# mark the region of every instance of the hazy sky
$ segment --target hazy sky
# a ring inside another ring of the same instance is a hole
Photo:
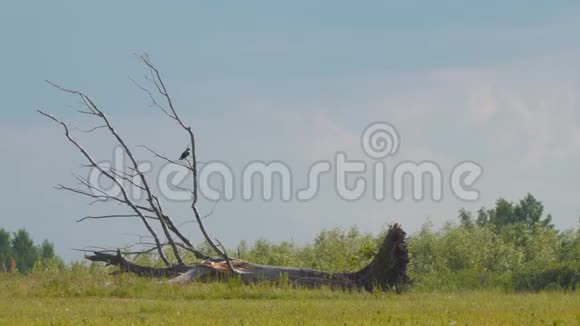
[[[231,247],[243,239],[258,239],[308,241],[323,228],[357,226],[362,230],[376,232],[396,220],[412,233],[429,218],[437,225],[456,218],[458,209],[491,206],[498,196],[517,201],[529,191],[542,200],[559,228],[574,227],[578,224],[580,192],[580,3],[576,1],[553,1],[533,4],[529,1],[490,1],[469,3],[462,1],[406,1],[404,5],[388,1],[293,1],[283,4],[266,1],[221,2],[191,1],[184,3],[122,1],[81,4],[77,1],[16,1],[0,3],[0,181],[0,227],[13,231],[24,226],[37,241],[47,238],[55,243],[59,254],[70,260],[82,257],[71,249],[90,245],[121,246],[135,241],[146,230],[135,220],[75,223],[78,218],[112,211],[105,206],[88,206],[83,198],[51,189],[56,183],[74,184],[72,172],[82,172],[80,155],[62,138],[62,130],[33,112],[40,107],[79,126],[91,126],[73,113],[79,101],[47,86],[42,80],[49,79],[91,95],[132,145],[147,143],[169,155],[179,155],[187,141],[171,122],[149,107],[147,99],[127,77],[141,78],[144,70],[132,54],[147,51],[162,71],[179,110],[197,133],[200,161],[222,160],[237,170],[254,160],[281,160],[292,167],[297,188],[304,186],[307,166],[316,161],[331,158],[338,150],[360,159],[360,133],[373,121],[388,121],[397,128],[401,138],[399,153],[388,161],[389,167],[402,160],[437,162],[446,173],[459,161],[472,160],[484,167],[484,174],[476,185],[482,195],[479,201],[465,204],[452,196],[446,186],[442,202],[412,200],[375,202],[369,194],[359,201],[345,202],[337,197],[329,177],[321,183],[320,195],[308,203],[254,200],[219,203],[206,224],[212,234]],[[102,160],[112,159],[111,138],[103,133],[90,137],[81,134],[78,138]],[[187,204],[166,203],[179,221],[191,219]],[[197,243],[202,240],[192,223],[184,225]],[[213,204],[201,202],[201,211],[209,212]],[[136,149],[140,158],[150,160],[152,156]]]

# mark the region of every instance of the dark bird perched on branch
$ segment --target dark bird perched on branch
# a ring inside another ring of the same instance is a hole
[[[188,146],[186,150],[182,153],[179,159],[179,160],[183,160],[187,158],[188,156],[189,158],[190,152],[190,147]]]

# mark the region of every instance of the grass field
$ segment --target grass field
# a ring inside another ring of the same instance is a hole
[[[235,281],[217,284],[204,284],[196,283],[184,286],[171,286],[156,280],[150,280],[127,276],[114,277],[103,274],[77,273],[62,274],[0,275],[0,324],[78,325],[135,324],[159,325],[164,324],[216,324],[231,325],[282,324],[286,325],[301,324],[333,325],[390,324],[479,325],[483,324],[512,325],[580,325],[580,295],[576,292],[549,292],[533,294],[520,294],[491,291],[440,293],[422,293],[411,290],[401,295],[385,293],[349,293],[332,291],[328,289],[310,290],[289,288],[284,285],[266,285],[244,286]]]

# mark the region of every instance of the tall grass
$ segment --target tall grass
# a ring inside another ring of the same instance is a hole
[[[233,325],[311,324],[322,325],[351,324],[361,325],[378,324],[433,324],[437,325],[472,324],[532,325],[536,324],[573,325],[579,320],[578,305],[580,298],[578,293],[547,292],[536,294],[514,294],[488,290],[437,293],[421,291],[414,289],[401,295],[379,292],[370,293],[333,291],[327,288],[312,290],[288,287],[284,280],[271,284],[243,285],[235,279],[226,282],[171,285],[161,280],[142,278],[127,274],[112,276],[107,268],[76,264],[74,268],[57,271],[36,271],[29,274],[0,274],[0,325],[89,325],[134,324],[155,325],[178,324]]]

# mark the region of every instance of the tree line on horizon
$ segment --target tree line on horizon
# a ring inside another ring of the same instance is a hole
[[[408,243],[410,261],[408,271],[413,283],[413,287],[427,290],[497,288],[516,290],[575,289],[580,278],[580,228],[558,231],[552,223],[552,215],[545,214],[543,204],[529,193],[515,203],[500,197],[492,208],[482,208],[473,213],[463,209],[459,210],[456,222],[448,222],[437,230],[429,220],[416,232],[409,236]],[[238,248],[242,258],[265,264],[286,265],[328,270],[357,270],[365,266],[374,255],[382,236],[360,232],[355,226],[347,230],[337,228],[320,232],[313,242],[302,246],[289,242],[272,243],[266,240],[259,240],[252,245],[242,242]]]
[[[36,263],[56,259],[61,260],[55,255],[54,244],[45,239],[41,244],[35,245],[29,233],[24,229],[20,229],[16,232],[12,234],[0,227],[0,272],[20,272],[24,273],[32,271]]]
[[[410,261],[408,269],[414,287],[424,290],[498,288],[517,290],[575,289],[580,278],[580,228],[561,230],[555,228],[550,214],[545,214],[543,204],[532,195],[528,194],[521,200],[513,203],[500,197],[492,208],[481,208],[475,213],[462,209],[458,211],[457,222],[449,222],[437,229],[427,221],[420,230],[410,235],[408,241]],[[287,241],[273,242],[263,239],[250,243],[242,240],[234,251],[238,258],[266,265],[299,267],[331,271],[355,271],[367,265],[374,256],[384,234],[364,233],[354,226],[348,229],[337,228],[320,231],[312,242],[302,245]],[[54,253],[54,246],[46,240],[40,245],[35,246],[25,230],[20,230],[12,235],[0,228],[0,266],[0,270],[10,270],[10,257],[13,257],[17,271],[26,272],[33,270],[36,262],[58,259],[61,263],[37,264],[39,270],[62,270],[68,268]],[[155,266],[161,264],[156,254],[144,254],[133,257],[138,264]],[[195,257],[183,254],[187,261],[196,261]]]

